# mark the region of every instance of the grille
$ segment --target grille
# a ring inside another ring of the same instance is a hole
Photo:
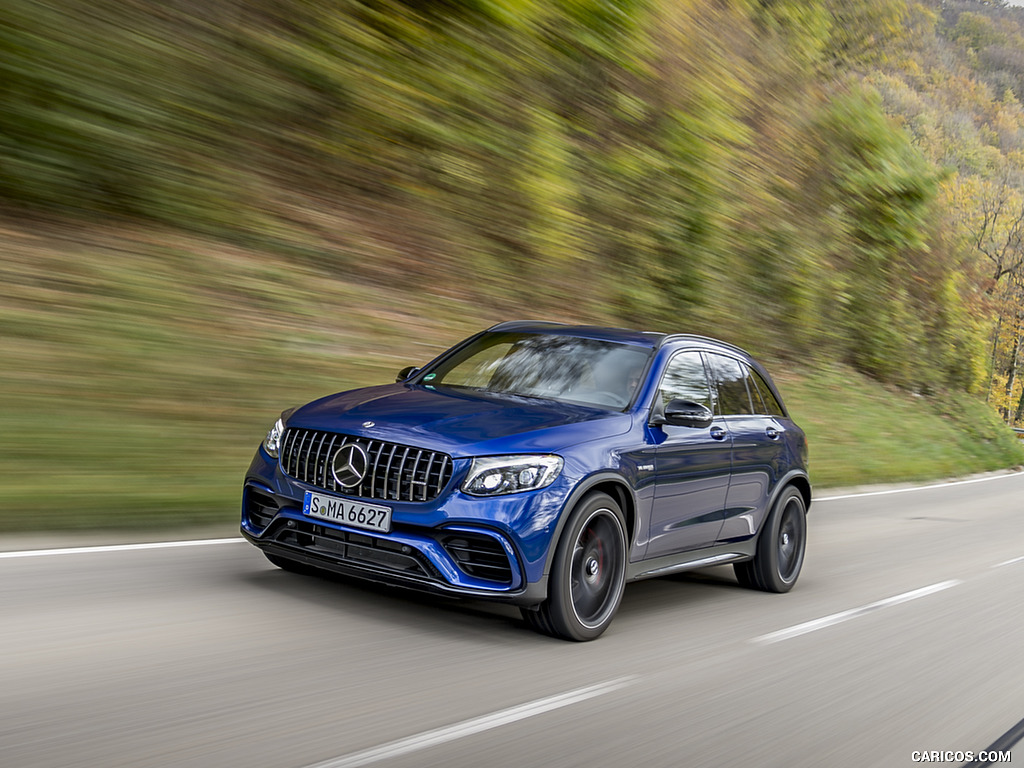
[[[422,502],[432,501],[440,494],[451,478],[453,466],[452,460],[447,454],[386,442],[315,430],[293,428],[286,431],[281,447],[281,465],[284,472],[300,481],[330,491],[376,500]],[[368,455],[368,466],[365,476],[359,485],[347,488],[337,484],[332,472],[331,463],[336,450],[347,444],[358,444]]]
[[[512,582],[512,571],[507,555],[499,542],[487,535],[464,533],[442,537],[441,543],[453,558],[461,570],[473,577],[508,584]]]

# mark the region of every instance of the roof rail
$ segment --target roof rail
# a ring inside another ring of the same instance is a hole
[[[541,326],[547,326],[558,327],[568,325],[565,323],[550,321],[514,320],[510,321],[504,321],[496,324],[486,329],[487,331],[502,330],[509,330],[517,327],[528,326],[532,327]]]
[[[739,346],[730,343],[716,338],[695,334],[668,334],[661,341],[661,345],[671,341],[682,340],[692,340],[712,343],[741,353],[746,356],[750,356],[748,352]]]

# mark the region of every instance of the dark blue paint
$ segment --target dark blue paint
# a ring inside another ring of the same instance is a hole
[[[549,568],[561,521],[572,511],[567,504],[574,491],[600,475],[620,485],[632,508],[631,563],[757,536],[779,484],[806,475],[806,446],[803,433],[788,416],[718,415],[707,429],[650,425],[652,409],[659,400],[659,384],[669,358],[681,350],[713,351],[741,359],[770,382],[767,372],[739,349],[700,337],[670,336],[623,330],[536,324],[504,324],[500,330],[575,336],[648,347],[654,352],[634,402],[623,411],[536,399],[455,390],[423,384],[434,362],[406,382],[365,388],[324,397],[290,412],[286,426],[341,433],[447,453],[455,460],[453,478],[434,502],[367,501],[392,507],[393,532],[381,537],[413,548],[434,564],[453,593],[497,597],[516,594],[542,583]],[[459,490],[474,457],[515,454],[556,454],[564,460],[562,472],[548,488],[488,498],[472,497]],[[498,540],[512,561],[513,583],[502,587],[465,575],[438,541],[439,532],[453,529],[484,532]],[[303,521],[302,502],[307,486],[286,476],[261,446],[246,474],[246,485],[276,499],[279,521]],[[265,529],[243,509],[242,532],[259,547]],[[316,520],[317,525],[379,536]],[[725,440],[712,439],[713,429],[725,430]]]

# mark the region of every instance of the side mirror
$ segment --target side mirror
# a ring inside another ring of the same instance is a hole
[[[676,426],[695,428],[707,428],[713,423],[713,413],[705,406],[691,401],[680,399],[674,399],[665,404],[664,409],[658,415],[657,426],[666,423]]]
[[[420,369],[415,366],[407,366],[399,371],[395,380],[397,384],[405,381],[418,373]]]

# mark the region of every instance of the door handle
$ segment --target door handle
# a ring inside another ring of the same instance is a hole
[[[774,427],[770,426],[766,428],[766,434],[769,439],[774,440],[778,440],[780,436],[780,430]]]
[[[719,441],[724,440],[727,436],[726,430],[719,426],[713,426],[710,431],[710,434],[712,438]]]

